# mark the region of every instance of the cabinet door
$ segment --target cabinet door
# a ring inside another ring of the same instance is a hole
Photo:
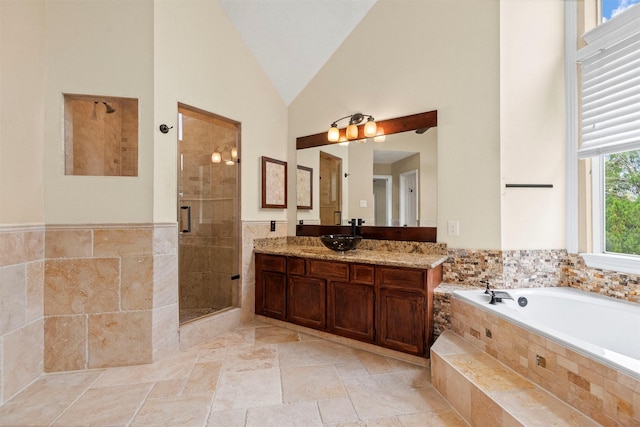
[[[289,278],[287,314],[287,320],[300,325],[324,330],[326,327],[326,280],[292,275]]]
[[[374,330],[374,287],[370,285],[359,284],[340,282],[329,282],[328,287],[328,328],[330,332],[343,336],[373,343],[375,339]]]
[[[259,283],[257,287],[256,309],[256,313],[282,320],[285,320],[286,308],[286,284],[287,278],[285,274],[264,271],[256,278]]]
[[[391,289],[379,289],[379,308],[378,343],[382,346],[418,355],[424,355],[426,346],[425,339],[425,298],[423,294],[414,292]]]

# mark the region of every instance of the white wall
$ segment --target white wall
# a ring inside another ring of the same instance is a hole
[[[154,162],[155,166],[154,191],[154,222],[176,221],[176,153],[177,133],[175,129],[165,135],[156,130],[161,123],[176,126],[177,114],[177,103],[181,102],[240,122],[242,127],[240,158],[241,158],[242,220],[287,220],[286,209],[261,209],[261,155],[288,161],[288,173],[295,181],[295,159],[289,162],[286,145],[287,125],[286,106],[217,1],[213,0],[157,0],[155,4],[155,43],[154,47],[155,73]],[[295,208],[295,198],[288,203]],[[292,185],[290,193],[296,189]]]
[[[177,103],[181,102],[242,123],[241,150],[242,220],[286,220],[286,210],[260,209],[261,184],[260,155],[288,161],[286,142],[287,118],[285,105],[216,0],[173,0],[97,1],[70,0],[47,3],[47,98],[45,190],[47,223],[135,223],[176,221],[176,185]],[[134,178],[65,176],[63,168],[62,93],[121,96],[139,98],[139,176]],[[167,134],[159,132],[160,123],[175,127]]]
[[[564,6],[562,1],[519,0],[500,2],[501,26],[500,50],[501,54],[501,96],[500,101],[502,224],[502,249],[565,249],[565,139],[563,44]],[[553,189],[504,189],[506,183],[553,184]]]
[[[498,1],[405,1],[379,0],[354,31],[289,107],[289,147],[292,157],[295,151],[295,137],[326,131],[334,119],[357,112],[373,115],[379,120],[438,109],[438,240],[456,248],[499,249],[501,244],[500,227],[500,128],[499,87],[500,9]],[[451,219],[460,220],[460,237],[446,235],[446,222]]]
[[[11,224],[44,224],[44,194],[43,171],[44,151],[42,142],[44,130],[44,91],[45,41],[44,34],[45,6],[43,1],[1,0],[0,5],[0,225]]]
[[[153,2],[149,0],[129,1],[85,0],[47,1],[46,12],[47,72],[46,89],[45,156],[45,202],[46,220],[47,224],[118,223],[151,223],[153,204],[153,110],[154,106],[153,31]],[[93,177],[64,175],[63,106],[63,93],[121,96],[139,99],[139,177]]]

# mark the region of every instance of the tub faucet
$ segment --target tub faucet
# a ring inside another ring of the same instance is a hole
[[[508,299],[515,300],[511,297],[509,293],[505,291],[497,291],[489,290],[489,294],[491,295],[491,299],[489,303],[494,305],[499,302],[502,302],[503,299]]]

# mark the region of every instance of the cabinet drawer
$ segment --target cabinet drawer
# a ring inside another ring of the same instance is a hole
[[[408,289],[425,290],[426,276],[426,270],[407,269],[384,267],[379,267],[377,270],[377,279],[380,286],[385,287],[391,287],[401,289]]]
[[[288,263],[288,270],[290,274],[303,275],[305,275],[306,271],[305,266],[305,259],[299,258],[289,258]]]
[[[326,278],[333,278],[337,279],[348,280],[349,274],[349,264],[337,262],[314,260],[308,260],[308,275],[313,277]]]
[[[269,271],[282,273],[286,273],[286,258],[282,256],[262,254],[256,254],[256,260],[260,269],[264,271]]]
[[[355,283],[370,284],[374,284],[374,267],[370,265],[351,264],[350,267],[350,272],[351,282]]]

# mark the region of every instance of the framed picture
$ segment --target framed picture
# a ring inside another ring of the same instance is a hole
[[[297,197],[297,209],[312,209],[312,188],[313,188],[312,184],[313,168],[297,165],[297,179],[296,183]]]
[[[287,208],[287,164],[286,162],[262,156],[262,208]]]

